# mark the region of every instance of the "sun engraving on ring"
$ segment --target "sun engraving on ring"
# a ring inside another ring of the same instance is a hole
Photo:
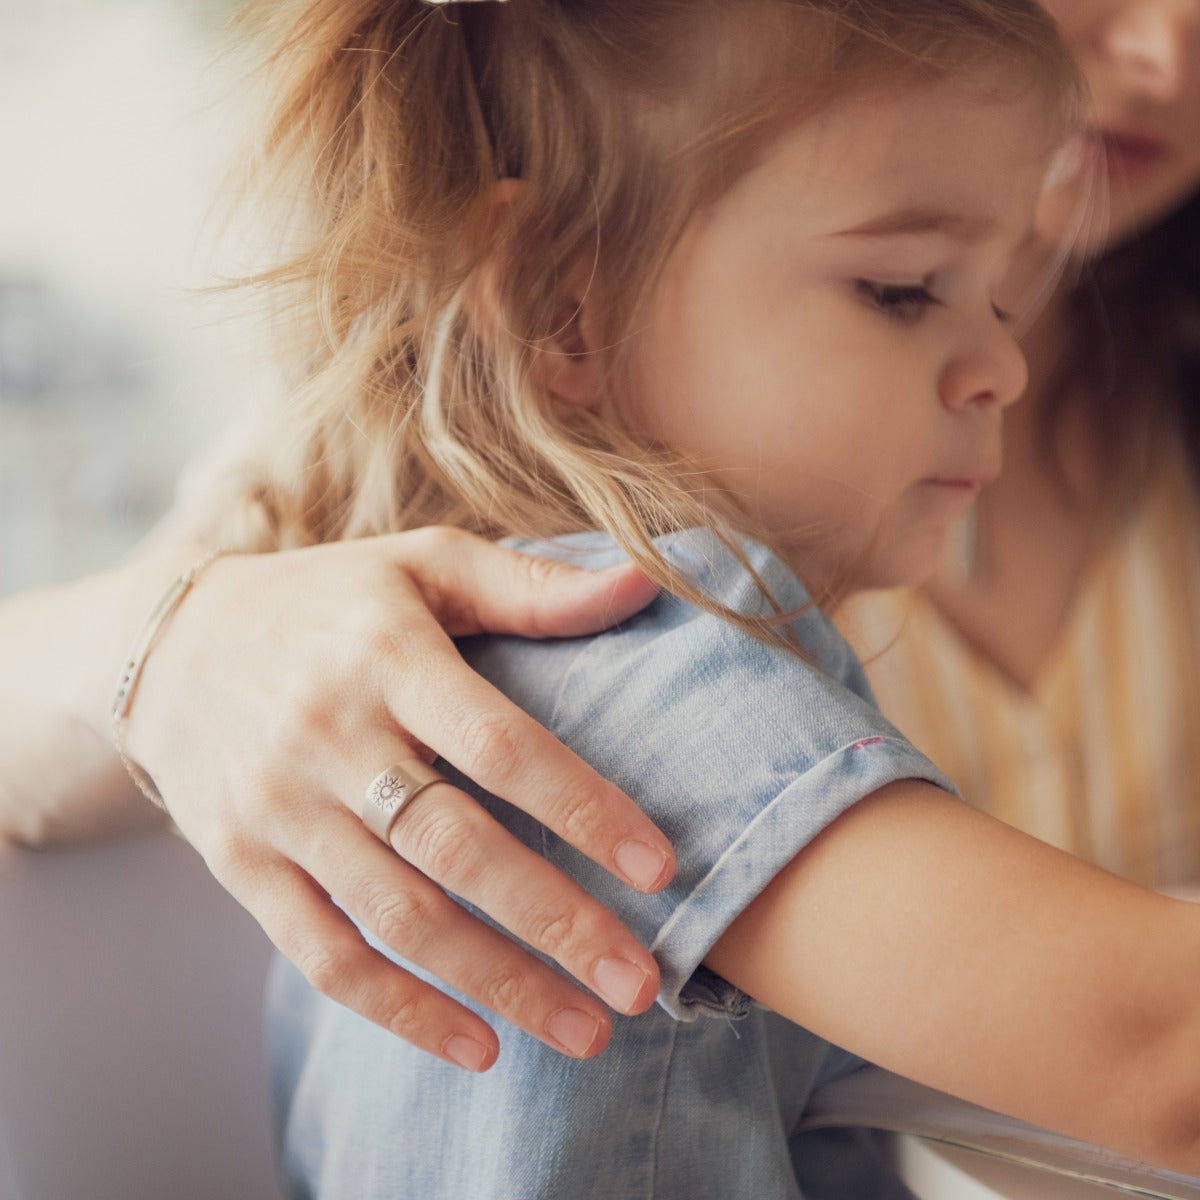
[[[399,777],[389,774],[385,774],[372,785],[370,800],[378,807],[386,811],[393,809],[403,802],[407,790],[406,785]]]

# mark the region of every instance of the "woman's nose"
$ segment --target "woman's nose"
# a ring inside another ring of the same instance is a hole
[[[1026,360],[1014,337],[998,318],[992,318],[989,328],[977,337],[972,344],[953,358],[943,371],[940,381],[941,401],[947,408],[956,411],[978,405],[1004,408],[1018,400],[1024,392],[1028,383],[1028,370]]]
[[[1159,101],[1175,100],[1193,72],[1200,71],[1200,64],[1197,60],[1197,42],[1200,37],[1200,0],[1138,0],[1117,6],[1108,20],[1104,33],[1104,48],[1108,56],[1136,87]]]

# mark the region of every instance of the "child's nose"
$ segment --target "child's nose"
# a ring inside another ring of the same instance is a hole
[[[1104,50],[1131,82],[1145,93],[1162,102],[1175,99],[1192,71],[1196,70],[1197,43],[1200,38],[1200,0],[1137,0],[1117,7],[1110,19],[1104,34]]]
[[[1011,333],[997,318],[993,318],[985,331],[981,333],[969,348],[965,349],[952,360],[943,371],[940,383],[941,400],[947,408],[957,411],[973,405],[1005,407],[1015,402],[1024,392],[1028,382],[1028,370],[1025,358]]]

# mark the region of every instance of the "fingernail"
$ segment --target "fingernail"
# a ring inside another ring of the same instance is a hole
[[[483,1070],[489,1056],[489,1049],[481,1043],[465,1035],[454,1035],[448,1039],[443,1048],[444,1053],[456,1064],[468,1070],[475,1072]]]
[[[568,1008],[558,1010],[550,1018],[546,1026],[548,1034],[566,1051],[577,1057],[585,1057],[595,1042],[600,1029],[600,1024],[595,1018],[581,1010]]]
[[[614,856],[617,867],[634,886],[645,891],[653,889],[662,878],[668,859],[665,853],[641,841],[628,840],[618,845]]]
[[[630,1012],[636,1004],[649,976],[648,972],[627,960],[615,957],[606,957],[598,962],[593,975],[593,981],[598,992],[612,1007],[622,1012]]]

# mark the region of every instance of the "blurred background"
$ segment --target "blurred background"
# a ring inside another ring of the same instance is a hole
[[[232,246],[246,247],[247,228],[222,233],[225,214],[213,202],[246,127],[247,58],[227,28],[236,0],[8,0],[0,4],[0,428],[0,596],[36,583],[68,578],[115,561],[169,505],[179,471],[270,379],[259,326],[244,315],[245,302],[202,290],[231,268]]]
[[[204,290],[253,257],[254,223],[246,218],[221,237],[225,212],[214,201],[248,126],[247,56],[225,29],[235,4],[216,0],[0,0],[0,595],[94,570],[118,559],[170,505],[180,470],[271,383],[264,338],[243,300]],[[5,1200],[213,1200],[268,1200],[276,1196],[259,1013],[269,947],[253,920],[212,880],[199,857],[179,838],[159,834],[35,855],[0,845],[0,940],[6,963],[0,995],[0,1199]]]

